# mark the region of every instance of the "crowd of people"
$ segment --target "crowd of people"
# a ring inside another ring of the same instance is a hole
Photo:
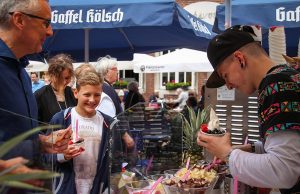
[[[129,83],[126,95],[115,91],[112,85],[118,78],[117,60],[109,56],[99,58],[95,67],[88,64],[83,64],[74,71],[71,57],[62,53],[49,59],[48,75],[50,83],[46,84],[38,80],[36,72],[31,74],[31,80],[24,68],[28,63],[27,55],[41,52],[44,40],[53,34],[51,24],[51,9],[47,0],[3,0],[0,4],[0,67],[4,76],[0,76],[0,86],[3,92],[0,101],[0,144],[39,125],[59,124],[63,127],[54,131],[50,130],[32,135],[21,143],[1,159],[1,167],[9,168],[17,162],[25,159],[50,161],[53,157],[55,169],[64,174],[53,182],[55,193],[102,193],[108,189],[109,156],[108,151],[109,140],[108,136],[116,117],[126,109],[140,102],[145,102],[144,97],[139,93],[137,81]],[[259,119],[259,127],[262,141],[254,144],[255,149],[250,145],[236,147],[231,145],[229,132],[221,137],[203,135],[199,133],[197,142],[217,157],[228,162],[231,174],[241,181],[253,186],[271,188],[281,188],[283,193],[294,193],[299,192],[300,160],[300,106],[299,71],[285,65],[276,66],[257,42],[253,39],[253,33],[246,30],[241,26],[234,26],[210,41],[208,48],[208,57],[215,70],[205,85],[210,88],[219,87],[226,84],[229,89],[235,88],[248,95],[258,89]],[[199,106],[196,96],[182,89],[178,89],[178,98],[173,101],[182,109],[188,106],[195,110],[203,108],[204,95]],[[119,135],[125,147],[129,149],[134,148],[134,140],[126,130]],[[84,139],[85,145],[84,149],[75,145],[80,139]],[[75,90],[68,86],[75,75]],[[151,97],[150,102],[157,102],[157,93]],[[48,141],[57,135],[61,137],[58,141]],[[119,98],[124,95],[124,102]]]

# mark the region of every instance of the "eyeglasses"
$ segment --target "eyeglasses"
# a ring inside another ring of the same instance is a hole
[[[47,19],[42,17],[30,14],[19,11],[18,12],[22,13],[22,14],[32,18],[43,20],[44,22],[45,27],[48,28],[49,27],[51,23],[51,19]],[[12,15],[16,12],[9,12],[10,15]]]

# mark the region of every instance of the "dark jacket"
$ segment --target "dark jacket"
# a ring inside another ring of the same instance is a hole
[[[116,115],[117,115],[123,111],[121,106],[121,102],[119,97],[114,88],[113,88],[106,80],[103,84],[102,88],[104,93],[108,95],[112,100],[116,109]]]
[[[52,85],[47,85],[37,90],[34,94],[37,102],[38,108],[38,120],[43,122],[48,123],[54,115],[55,114],[61,110],[58,104],[58,102],[51,86]],[[68,85],[65,89],[65,100],[67,107],[61,108],[64,109],[70,107],[76,106],[77,105],[77,101],[75,98],[72,89]]]
[[[138,92],[130,91],[129,92],[126,98],[125,105],[125,109],[127,109],[136,104],[141,102],[145,102],[145,101],[144,97]]]
[[[98,158],[97,171],[90,194],[99,194],[102,185],[102,189],[101,193],[108,187],[109,175],[109,157],[108,153],[109,127],[113,124],[115,120],[105,114],[101,113],[104,118],[102,137],[99,152]],[[54,160],[54,164],[56,172],[62,173],[62,176],[54,180],[54,184],[58,194],[76,194],[75,174],[73,166],[73,160],[68,161],[63,163],[60,163]],[[71,123],[71,119],[70,112],[71,108],[61,111],[54,115],[54,116],[51,120],[50,124],[59,124],[63,126],[63,128],[67,128]],[[56,159],[57,157],[55,154],[54,158]],[[51,157],[48,155],[48,160]]]
[[[35,99],[32,93],[31,80],[24,68],[28,64],[28,60],[25,57],[18,60],[5,43],[0,38],[0,68],[1,72],[0,81],[0,89],[1,93],[0,102],[0,144],[37,126],[37,107]],[[38,136],[35,134],[19,144],[1,159],[6,159],[18,156],[21,156],[26,158],[32,160],[35,155],[36,158],[39,151],[38,144]]]

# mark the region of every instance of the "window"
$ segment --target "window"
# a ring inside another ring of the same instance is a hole
[[[171,72],[169,73],[160,73],[160,88],[165,89],[165,84],[168,82],[176,82],[174,83],[183,82],[190,82],[191,84],[192,89],[194,86],[195,73],[189,72]]]
[[[134,80],[139,82],[139,75],[138,73],[134,73],[133,70],[119,70],[119,79],[128,80],[132,80],[130,81]]]

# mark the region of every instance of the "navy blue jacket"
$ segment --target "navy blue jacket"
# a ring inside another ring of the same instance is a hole
[[[96,174],[90,194],[99,194],[101,186],[103,184],[101,193],[108,187],[109,175],[109,155],[108,151],[109,141],[109,128],[111,124],[115,121],[110,117],[102,113],[101,113],[104,118],[103,129],[101,143],[98,158],[97,170]],[[63,163],[60,163],[54,160],[54,164],[56,172],[62,173],[62,176],[58,178],[54,181],[56,193],[59,194],[76,194],[75,174],[73,166],[73,159]],[[71,108],[66,109],[55,114],[49,124],[59,124],[63,126],[63,128],[67,128],[71,123],[71,117],[70,112]],[[53,157],[57,159],[57,156]]]
[[[102,88],[104,93],[108,95],[112,100],[116,109],[116,115],[117,115],[123,111],[121,106],[121,102],[119,97],[114,88],[106,81],[105,83],[104,81]]]
[[[5,141],[12,138],[37,126],[37,106],[35,98],[32,93],[31,80],[24,68],[28,63],[28,60],[25,58],[18,60],[12,52],[0,38],[0,89],[1,93],[0,102],[0,144]],[[22,156],[28,159],[33,159],[34,154],[39,152],[37,133],[21,143],[3,158],[9,158],[17,156]]]

